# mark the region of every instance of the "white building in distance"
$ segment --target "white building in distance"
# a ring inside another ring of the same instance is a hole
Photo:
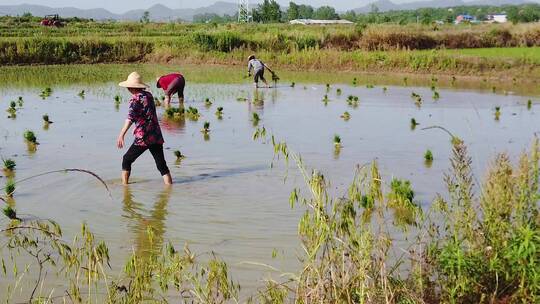
[[[288,22],[291,24],[312,25],[330,25],[337,24],[346,25],[350,25],[354,24],[353,22],[346,20],[327,20],[307,19],[295,19]]]
[[[507,18],[507,14],[490,14],[492,15],[488,15],[487,18],[489,22],[498,23],[504,23],[508,22]]]

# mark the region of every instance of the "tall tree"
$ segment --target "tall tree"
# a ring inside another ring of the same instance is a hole
[[[299,5],[298,8],[298,12],[299,16],[297,16],[301,19],[309,19],[313,18],[314,10],[312,6],[308,5]]]
[[[287,11],[287,19],[290,20],[299,19],[299,7],[296,3],[292,2],[290,2]]]
[[[330,20],[334,20],[339,19],[339,15],[338,15],[333,7],[327,6],[321,6],[315,11],[314,16],[317,19]]]
[[[279,4],[274,0],[264,0],[262,4],[261,4],[255,9],[253,13],[253,17],[254,21],[266,23],[279,22],[281,21],[281,10]]]

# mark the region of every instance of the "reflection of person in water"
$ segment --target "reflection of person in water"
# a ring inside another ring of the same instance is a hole
[[[166,230],[165,222],[167,214],[167,206],[170,199],[172,189],[169,187],[165,188],[159,195],[151,210],[146,210],[141,203],[134,201],[133,196],[129,187],[125,187],[123,203],[124,216],[130,220],[129,228],[135,235],[134,239],[136,254],[144,256],[147,256],[149,252],[156,252],[160,251],[163,245],[164,237]],[[152,231],[152,238],[151,240],[148,231],[150,228]]]

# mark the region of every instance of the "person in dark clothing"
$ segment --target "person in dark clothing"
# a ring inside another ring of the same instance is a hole
[[[164,183],[168,185],[172,184],[172,178],[164,157],[163,147],[164,141],[158,120],[153,97],[151,93],[145,90],[148,86],[142,82],[142,77],[136,72],[132,72],[126,81],[119,83],[119,86],[125,87],[132,93],[132,97],[129,103],[129,114],[119,135],[117,141],[117,145],[119,149],[124,148],[124,138],[131,125],[135,123],[135,128],[133,132],[135,138],[134,142],[123,157],[122,166],[122,183],[128,185],[131,171],[131,165],[137,158],[147,150],[150,150],[156,164],[156,166],[163,178]]]
[[[156,84],[157,88],[163,89],[165,93],[165,99],[164,101],[166,106],[170,106],[171,99],[174,94],[178,94],[179,102],[182,104],[184,100],[185,79],[183,75],[179,73],[171,73],[157,78],[157,82]]]

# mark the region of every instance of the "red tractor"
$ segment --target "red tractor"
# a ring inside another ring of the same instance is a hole
[[[43,26],[46,26],[63,27],[64,25],[60,19],[58,14],[53,14],[55,15],[46,15],[42,21],[39,23]]]

